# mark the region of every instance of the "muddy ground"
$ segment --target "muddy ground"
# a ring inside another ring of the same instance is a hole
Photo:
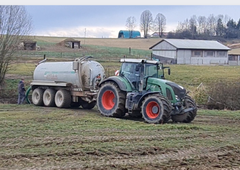
[[[240,138],[239,134],[240,123],[240,119],[233,116],[222,116],[216,111],[211,111],[199,110],[197,117],[191,124],[178,124],[171,122],[164,124],[153,125],[145,123],[142,119],[130,119],[127,115],[124,119],[106,118],[99,114],[96,108],[92,110],[77,109],[64,109],[28,106],[6,105],[0,105],[0,169],[105,169],[145,169],[149,170],[162,169],[177,169],[181,170],[190,169],[208,170],[215,169],[240,169]],[[239,116],[239,112],[235,113]]]

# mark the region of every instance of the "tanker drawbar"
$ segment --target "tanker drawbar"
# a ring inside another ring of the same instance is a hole
[[[71,62],[42,62],[38,64],[34,71],[33,76],[33,81],[31,82],[32,96],[32,102],[34,105],[41,106],[41,105],[46,106],[69,107],[77,107],[81,106],[87,109],[91,109],[95,106],[96,102],[96,97],[98,90],[98,84],[102,82],[105,78],[105,71],[103,67],[100,63],[89,59],[93,57],[83,57],[81,58],[77,58]]]

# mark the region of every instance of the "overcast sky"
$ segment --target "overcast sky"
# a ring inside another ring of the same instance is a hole
[[[126,30],[126,21],[128,17],[132,16],[136,18],[136,25],[135,30],[140,31],[140,16],[143,11],[148,10],[151,12],[154,19],[159,12],[166,17],[166,30],[171,31],[175,30],[179,22],[183,22],[184,20],[189,19],[194,15],[207,17],[210,15],[226,15],[228,16],[237,22],[240,18],[240,5],[166,5],[83,5],[33,5],[24,4],[28,14],[31,16],[33,26],[32,35],[59,36],[72,37],[84,37],[107,38],[117,38],[119,30]]]

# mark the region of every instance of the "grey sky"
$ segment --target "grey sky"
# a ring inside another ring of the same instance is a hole
[[[58,5],[60,6],[52,5],[25,5],[28,14],[32,17],[33,27],[32,34],[36,35],[63,36],[76,37],[74,36],[82,37],[111,38],[117,38],[118,30],[126,30],[126,21],[128,17],[133,16],[136,18],[136,26],[135,30],[140,30],[139,24],[141,13],[147,9],[151,12],[154,19],[159,12],[166,17],[166,27],[167,31],[171,31],[175,29],[179,22],[183,22],[184,20],[189,19],[194,15],[207,17],[211,14],[215,16],[220,15],[226,15],[233,19],[237,22],[240,18],[240,5],[166,5]]]

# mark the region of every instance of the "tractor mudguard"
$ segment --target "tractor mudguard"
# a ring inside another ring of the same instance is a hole
[[[103,84],[108,81],[111,81],[116,83],[120,89],[120,90],[125,91],[132,91],[131,87],[130,86],[122,77],[118,76],[112,76],[102,81],[99,85],[99,87]]]
[[[146,96],[156,94],[160,94],[159,92],[155,91],[156,92],[148,91],[144,91],[141,93],[131,92],[127,94],[127,98],[126,105],[128,109],[132,109],[134,110],[136,109],[141,107],[141,104],[143,100]],[[137,105],[137,108],[136,107]]]

